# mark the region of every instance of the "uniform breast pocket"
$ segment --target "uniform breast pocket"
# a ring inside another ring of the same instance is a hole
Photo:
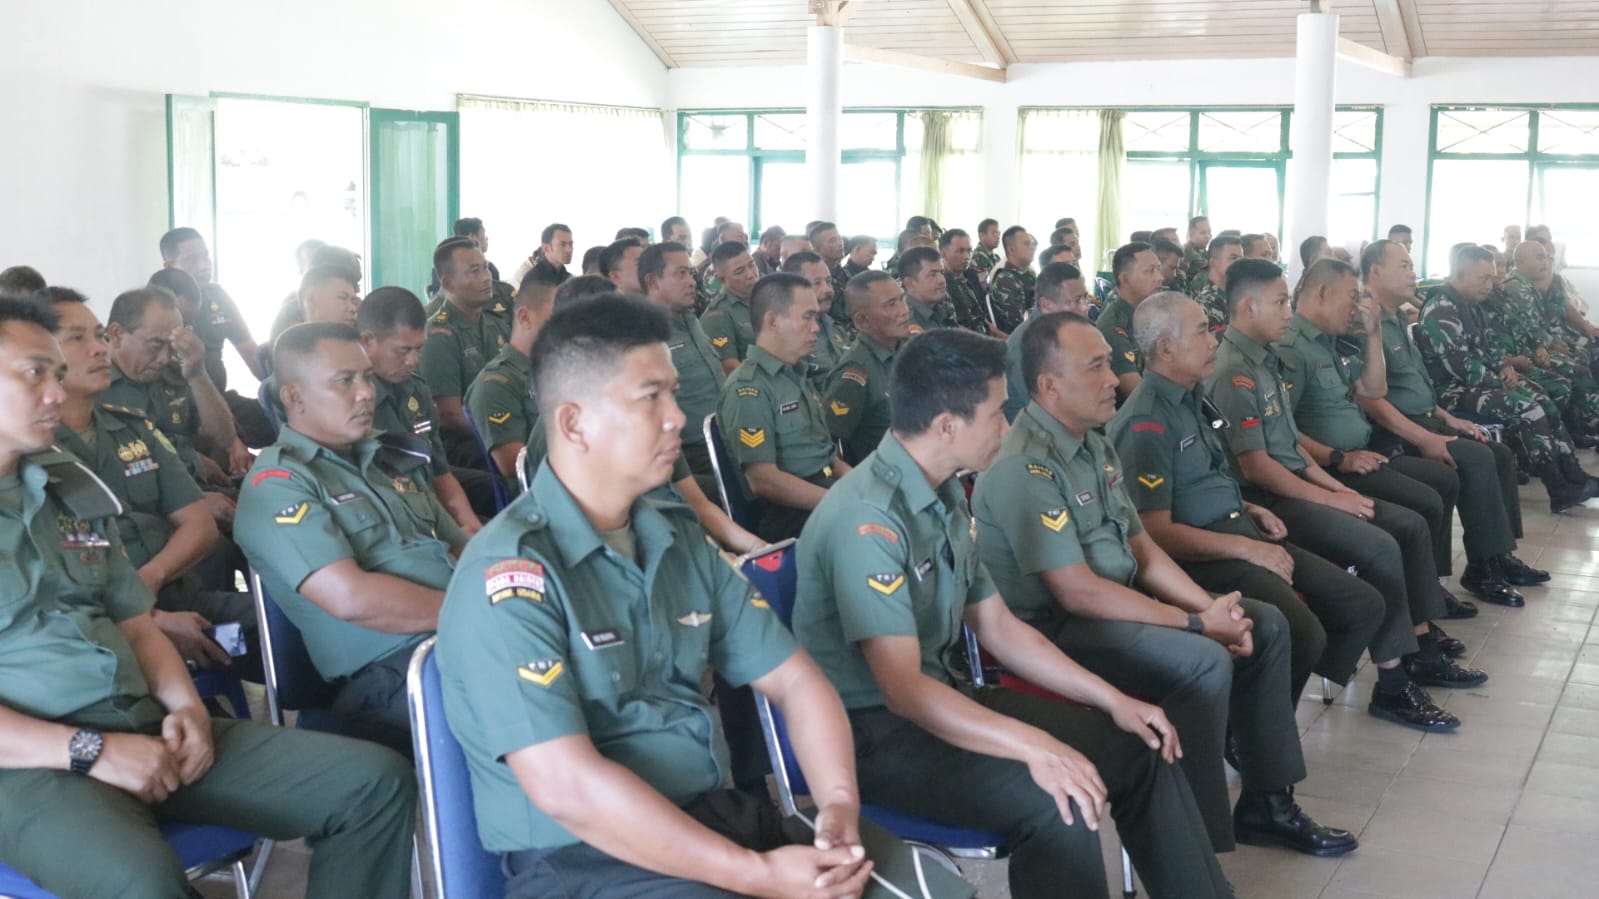
[[[61,554],[64,568],[67,574],[74,582],[92,590],[104,587],[107,581],[107,554],[111,549],[110,545],[103,546],[96,545],[61,549]]]
[[[580,691],[584,696],[607,702],[635,693],[639,684],[639,672],[635,654],[637,650],[631,643],[634,636],[619,628],[599,628],[582,632],[572,646],[570,658]]]
[[[335,497],[330,500],[330,513],[336,525],[350,543],[353,548],[359,551],[375,545],[381,537],[384,520],[373,502],[368,497],[356,495],[344,498]]]
[[[1335,368],[1319,368],[1314,379],[1314,383],[1320,392],[1327,396],[1338,396],[1347,392],[1349,388]]]

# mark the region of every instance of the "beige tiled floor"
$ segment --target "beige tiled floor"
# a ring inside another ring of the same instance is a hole
[[[1221,860],[1241,899],[1368,899],[1372,897],[1513,899],[1599,896],[1599,630],[1593,626],[1599,606],[1599,508],[1579,509],[1557,517],[1547,515],[1547,502],[1535,485],[1522,488],[1526,536],[1518,552],[1523,559],[1556,573],[1550,586],[1524,589],[1529,605],[1519,611],[1484,605],[1477,619],[1445,623],[1448,630],[1470,646],[1469,662],[1490,672],[1490,682],[1470,691],[1433,690],[1434,698],[1464,720],[1456,735],[1423,735],[1369,717],[1364,708],[1374,676],[1368,665],[1325,707],[1315,681],[1297,712],[1310,774],[1297,790],[1302,804],[1317,820],[1357,832],[1363,845],[1347,858],[1326,860],[1243,846]],[[304,848],[290,845],[273,858],[260,894],[267,899],[302,895],[306,862]],[[1003,861],[966,866],[984,899],[1008,899]],[[1112,831],[1104,837],[1107,874],[1119,880],[1118,844]],[[233,895],[227,883],[206,882],[201,891],[214,898]]]

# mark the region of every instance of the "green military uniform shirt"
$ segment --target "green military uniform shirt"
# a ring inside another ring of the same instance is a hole
[[[198,477],[199,467],[196,442],[200,431],[199,410],[191,387],[175,372],[169,372],[161,378],[149,383],[139,383],[127,377],[113,362],[110,387],[98,398],[107,403],[143,412],[173,443],[181,460],[192,476]]]
[[[1139,512],[1169,510],[1174,522],[1198,528],[1208,527],[1219,521],[1238,519],[1245,507],[1237,481],[1231,476],[1232,462],[1213,423],[1202,384],[1187,390],[1159,373],[1149,370],[1107,427],[1107,433],[1131,478],[1126,488]]]
[[[1281,362],[1283,379],[1297,387],[1290,395],[1290,403],[1299,430],[1313,439],[1335,449],[1345,450],[1362,449],[1368,446],[1373,428],[1353,398],[1354,386],[1365,366],[1355,341],[1326,333],[1296,312],[1284,338],[1275,346]]]
[[[272,597],[303,634],[309,654],[324,679],[346,678],[370,663],[420,643],[426,635],[384,633],[336,618],[297,591],[309,576],[329,565],[351,558],[365,571],[387,574],[442,591],[452,570],[450,548],[465,545],[465,536],[434,496],[428,474],[428,457],[420,440],[383,434],[361,440],[346,454],[324,447],[285,424],[276,443],[261,452],[241,488],[234,527],[235,538]]]
[[[685,444],[704,445],[703,420],[716,409],[727,376],[721,364],[721,355],[705,332],[699,320],[690,312],[670,315],[671,327],[668,348],[679,379],[677,401],[686,416],[681,436]]]
[[[1228,303],[1225,291],[1212,283],[1207,276],[1203,281],[1202,286],[1191,288],[1193,298],[1204,310],[1208,321],[1214,331],[1218,332],[1225,329],[1229,322]]]
[[[838,365],[851,346],[847,334],[836,323],[829,312],[821,312],[817,319],[819,330],[815,349],[804,361],[810,380],[819,393],[824,392],[830,374]]]
[[[1028,386],[1022,370],[1022,341],[1027,330],[1040,316],[1040,312],[1035,308],[1029,312],[1023,322],[1006,337],[1006,360],[1007,398],[1003,408],[1008,421],[1013,421],[1030,400]]]
[[[1122,465],[1109,441],[1095,430],[1078,439],[1034,402],[1021,412],[1005,439],[995,460],[979,478],[972,497],[980,555],[1005,601],[1019,618],[1041,629],[1052,630],[1069,617],[1037,574],[1085,562],[1099,577],[1130,586],[1138,566],[1127,541],[1144,530],[1134,506],[1124,490]]]
[[[438,416],[429,387],[419,374],[413,373],[407,381],[397,384],[378,378],[373,378],[377,393],[374,409],[373,428],[380,433],[410,435],[427,442],[431,471],[435,476],[450,473],[451,469],[446,457],[441,430],[437,425]]]
[[[934,329],[958,327],[953,304],[946,298],[929,306],[907,296],[906,301],[910,314],[910,334],[915,335]]]
[[[1207,387],[1208,396],[1231,424],[1223,433],[1229,450],[1234,457],[1250,451],[1263,451],[1291,471],[1299,472],[1309,465],[1298,449],[1298,430],[1289,398],[1294,384],[1283,379],[1281,362],[1271,349],[1244,335],[1234,327],[1222,334],[1215,371]]]
[[[1381,319],[1381,335],[1386,363],[1387,385],[1387,400],[1400,412],[1409,417],[1431,416],[1438,405],[1436,393],[1426,369],[1425,361],[1420,351],[1411,338],[1407,321],[1400,312],[1384,310]]]
[[[151,695],[135,654],[116,624],[149,612],[155,601],[125,556],[116,527],[117,502],[73,454],[54,448],[22,457],[17,474],[0,477],[0,653],[5,660],[5,677],[0,679],[0,705],[37,719],[73,722],[73,714],[108,701],[127,719],[117,730],[131,731],[158,725],[167,712]]]
[[[496,280],[491,283],[492,300],[484,310],[484,315],[491,316],[502,320],[507,334],[514,328],[514,301],[515,287],[507,282]],[[443,309],[446,302],[445,294],[440,290],[432,295],[424,307],[424,314],[431,318]]]
[[[759,463],[774,463],[782,471],[800,478],[809,478],[829,467],[836,453],[820,401],[807,379],[759,346],[752,346],[747,359],[727,378],[717,413],[724,441],[741,467]]]
[[[701,327],[722,360],[744,360],[755,345],[755,335],[753,330],[748,302],[738,298],[723,289],[710,303],[700,318]]]
[[[711,546],[691,512],[680,504],[635,500],[629,518],[637,557],[624,557],[606,543],[547,464],[539,469],[530,487],[473,540],[451,580],[440,618],[438,656],[447,714],[468,758],[479,837],[487,850],[501,852],[572,845],[578,839],[529,801],[504,758],[511,752],[570,735],[585,734],[602,756],[628,769],[680,807],[729,784],[731,768],[720,717],[701,686],[708,666],[734,685],[748,684],[778,667],[794,653],[794,643],[763,599]]]
[[[108,404],[93,409],[89,442],[63,424],[57,428],[58,444],[81,459],[101,480],[121,504],[122,511],[116,518],[117,529],[129,561],[137,570],[162,550],[174,531],[168,516],[202,499],[203,492],[177,456],[175,446],[140,411]]]
[[[1116,295],[1105,304],[1095,322],[1111,348],[1110,359],[1112,370],[1116,375],[1139,374],[1142,369],[1141,354],[1131,334],[1134,308]]]
[[[491,449],[508,444],[524,444],[538,416],[538,407],[530,393],[531,360],[508,341],[484,368],[468,388],[465,398],[466,408],[485,446]]]
[[[828,429],[833,437],[842,441],[847,459],[859,461],[875,450],[890,426],[890,409],[889,390],[891,369],[897,349],[886,348],[862,333],[855,344],[829,376],[825,395]]]
[[[1001,331],[1008,333],[1020,325],[1028,310],[1033,307],[1036,293],[1036,274],[1029,268],[1018,269],[1005,263],[993,270],[989,278],[989,304],[995,325]]]
[[[994,587],[978,558],[963,488],[953,477],[934,488],[897,438],[889,434],[868,461],[839,480],[813,512],[798,543],[796,601],[792,619],[794,634],[830,679],[848,709],[872,708],[886,704],[859,644],[868,638],[907,635],[919,639],[922,674],[950,685],[955,683],[948,656],[963,641],[962,616],[965,609],[994,595]]]
[[[423,348],[420,372],[435,397],[464,397],[467,388],[476,376],[509,340],[510,330],[505,320],[490,314],[486,307],[475,322],[468,319],[455,303],[447,301],[443,308],[430,319],[429,331]]]
[[[250,340],[249,329],[232,297],[219,285],[212,281],[201,286],[201,299],[197,319],[191,324],[195,333],[205,345],[205,370],[219,391],[226,390],[227,374],[222,352],[229,341],[241,346]]]

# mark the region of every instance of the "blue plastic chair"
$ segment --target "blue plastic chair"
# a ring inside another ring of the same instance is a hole
[[[505,883],[498,855],[483,848],[478,835],[469,772],[464,752],[449,727],[443,703],[442,682],[433,650],[437,638],[431,637],[416,648],[409,667],[407,687],[416,768],[421,794],[423,856],[432,873],[433,899],[467,899],[504,895]]]
[[[244,861],[254,848],[257,837],[250,833],[220,826],[173,822],[160,826],[161,833],[192,880],[226,868],[231,868],[237,894],[242,899],[248,899],[252,895],[253,885],[245,870]],[[0,862],[0,895],[9,899],[56,899],[55,895],[45,890],[13,868]]]
[[[273,381],[270,377],[260,383],[257,393],[257,399],[275,440],[283,424],[282,413],[278,406],[273,385]]]
[[[725,512],[740,526],[751,531],[755,530],[760,517],[759,501],[748,499],[743,491],[741,469],[724,441],[716,414],[711,412],[704,420],[702,430],[706,441],[713,470],[720,488],[721,502]]]
[[[284,726],[286,711],[298,712],[297,726],[315,731],[336,732],[329,710],[336,690],[319,674],[309,654],[300,631],[268,594],[259,574],[252,568],[249,574],[249,587],[257,609],[269,719],[275,725]]]
[[[509,505],[511,498],[505,484],[504,477],[471,414],[463,407],[463,414],[466,418],[474,443],[483,459],[486,471],[491,475],[492,494],[496,512],[502,510]]]
[[[1008,851],[1000,837],[983,831],[940,824],[880,806],[862,803],[861,815],[909,843],[930,849],[943,856],[972,859],[994,859],[1004,857]],[[762,548],[740,558],[737,564],[785,626],[790,626],[796,589],[797,571],[795,540],[790,539]],[[795,796],[808,795],[808,786],[793,750],[782,714],[757,692],[756,703],[778,791],[780,807],[785,815],[796,815]]]
[[[203,699],[218,697],[227,698],[237,719],[245,720],[252,716],[240,677],[229,671],[218,669],[201,669],[193,672],[192,677],[198,695]]]

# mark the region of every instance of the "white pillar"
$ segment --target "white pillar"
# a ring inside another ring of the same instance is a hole
[[[1299,243],[1312,235],[1328,236],[1328,214],[1332,153],[1331,144],[1334,109],[1334,88],[1339,15],[1327,13],[1311,13],[1298,16],[1295,76],[1295,101],[1291,124],[1290,145],[1292,154],[1287,173],[1287,233],[1280,236],[1281,254],[1290,260],[1290,283],[1295,282],[1303,267],[1298,254]]]
[[[816,25],[808,27],[807,42],[808,84],[807,91],[807,133],[806,168],[811,189],[811,217],[817,220],[837,221],[839,172],[841,165],[840,137],[842,110],[843,28],[835,26]]]

